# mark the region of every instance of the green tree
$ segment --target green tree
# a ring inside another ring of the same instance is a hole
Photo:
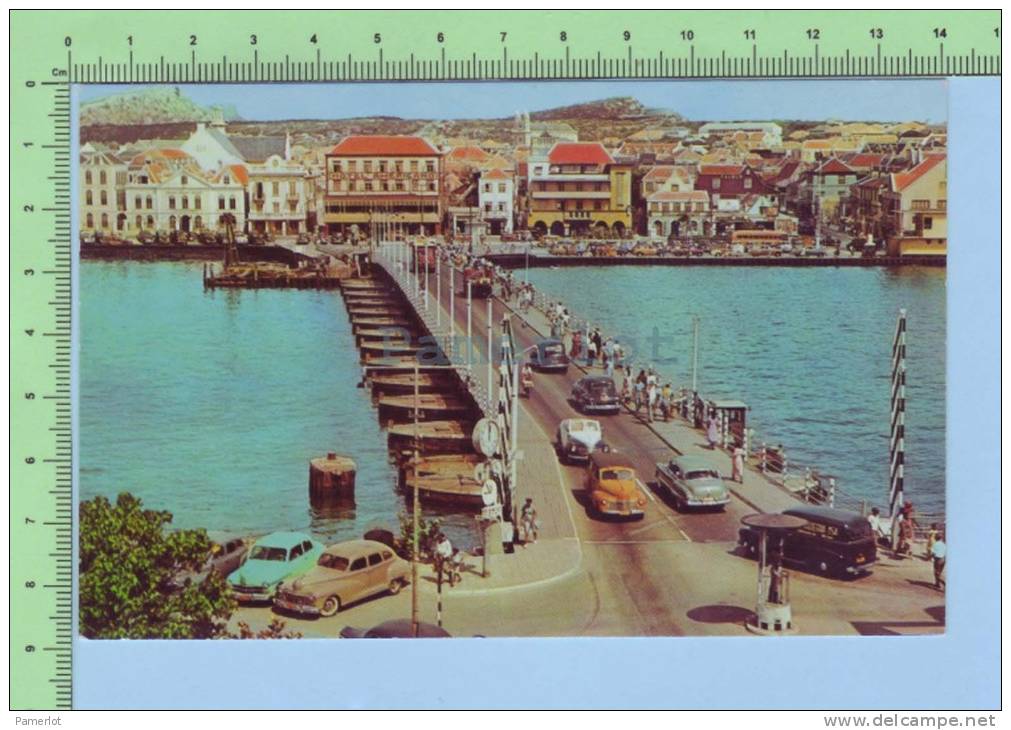
[[[172,579],[182,570],[199,570],[210,554],[211,542],[204,530],[165,531],[172,520],[171,512],[142,509],[141,500],[129,493],[121,493],[113,505],[105,496],[82,502],[80,507],[79,586],[80,603],[79,610],[80,632],[88,638],[141,638],[164,639],[207,638],[226,636],[226,624],[236,605],[223,578],[214,571],[203,581],[183,586],[173,584]]]

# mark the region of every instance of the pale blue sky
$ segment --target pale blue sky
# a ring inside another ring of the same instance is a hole
[[[200,105],[234,105],[242,117],[249,120],[324,119],[385,115],[419,119],[489,118],[510,116],[519,109],[532,111],[616,96],[633,96],[649,107],[659,107],[676,111],[692,121],[773,119],[944,122],[947,118],[947,83],[943,80],[766,80],[760,81],[633,81],[437,83],[182,85],[183,92]],[[122,86],[80,86],[81,102],[129,90]]]

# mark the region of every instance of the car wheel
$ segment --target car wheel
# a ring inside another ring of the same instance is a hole
[[[388,591],[391,595],[397,595],[403,587],[403,579],[395,579],[389,582]]]
[[[320,615],[324,617],[332,617],[341,610],[341,602],[338,596],[334,595],[328,597],[324,602],[320,612]]]
[[[818,573],[824,576],[830,575],[831,570],[831,566],[826,559],[822,559],[815,562],[815,567]]]

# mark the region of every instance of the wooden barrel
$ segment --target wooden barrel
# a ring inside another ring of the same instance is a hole
[[[329,452],[325,457],[319,457],[311,460],[309,470],[309,481],[310,501],[314,503],[331,501],[353,497],[356,472],[357,467],[354,461],[348,457],[340,456],[333,452]]]

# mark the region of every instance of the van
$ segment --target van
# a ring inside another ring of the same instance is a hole
[[[870,524],[866,517],[856,512],[820,506],[801,506],[783,511],[783,514],[798,517],[808,522],[803,528],[786,533],[783,545],[783,560],[823,575],[834,576],[854,576],[867,572],[876,560],[876,545]],[[738,543],[749,556],[757,557],[759,549],[759,532],[749,527],[740,529]]]

